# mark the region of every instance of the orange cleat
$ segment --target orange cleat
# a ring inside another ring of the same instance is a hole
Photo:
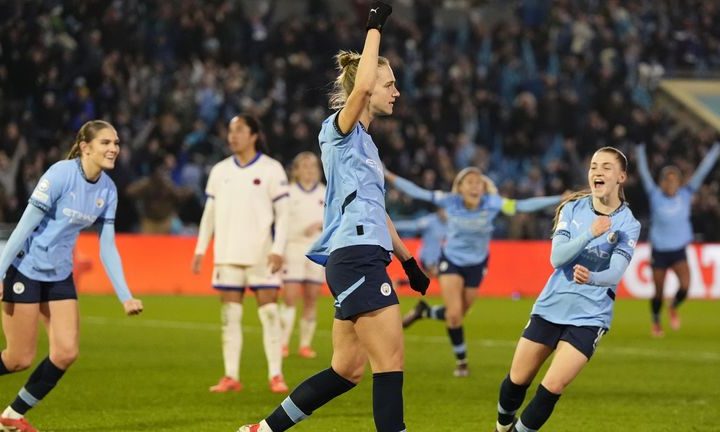
[[[236,392],[240,392],[243,387],[239,381],[227,376],[223,376],[216,385],[210,387],[208,391],[216,393]]]
[[[282,348],[282,356],[283,358],[287,358],[289,355],[289,349],[287,345],[283,345]]]
[[[16,419],[4,418],[0,418],[0,428],[2,431],[23,432],[38,432],[25,418]]]
[[[299,348],[298,353],[300,357],[308,359],[312,359],[317,357],[317,353],[309,346],[304,346]]]
[[[670,327],[674,330],[679,330],[681,326],[681,320],[678,313],[677,309],[673,308],[669,308],[670,323]]]
[[[276,375],[270,379],[269,383],[270,391],[274,393],[288,393],[289,389],[282,375]]]
[[[237,432],[259,432],[260,430],[260,425],[258,424],[252,424],[248,425],[245,425],[240,427]]]

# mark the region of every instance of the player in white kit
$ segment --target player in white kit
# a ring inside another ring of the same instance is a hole
[[[192,268],[193,272],[198,273],[207,247],[214,233],[214,266],[212,284],[220,293],[222,304],[222,338],[225,373],[218,383],[209,389],[213,392],[241,391],[242,385],[239,380],[240,355],[242,348],[242,303],[246,287],[254,292],[258,303],[258,312],[263,330],[263,342],[268,365],[269,386],[272,392],[283,393],[289,391],[282,374],[281,339],[282,335],[277,302],[281,270],[287,235],[287,177],[281,163],[258,151],[264,141],[259,122],[250,115],[240,115],[233,118],[229,124],[228,141],[233,155],[216,164],[211,170],[206,189],[207,199],[200,226]]]
[[[289,227],[287,247],[285,253],[285,268],[283,278],[283,303],[280,307],[281,324],[283,328],[283,355],[287,356],[289,352],[289,342],[294,326],[297,300],[303,298],[303,310],[300,322],[300,335],[298,355],[304,358],[315,358],[316,354],[311,345],[316,326],[316,301],[324,279],[324,268],[308,259],[305,255],[317,239],[322,230],[325,191],[326,187],[321,182],[319,158],[313,153],[308,151],[298,154],[293,161],[291,171],[291,183],[289,187],[289,218],[292,222]]]

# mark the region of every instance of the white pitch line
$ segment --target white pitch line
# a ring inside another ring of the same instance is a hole
[[[103,325],[165,329],[209,331],[220,333],[220,323],[211,323],[134,318],[130,319],[113,319],[96,316],[89,316],[81,318],[84,324]],[[708,362],[720,361],[720,352],[706,351],[685,351],[681,352],[658,349],[650,349],[627,347],[600,346],[598,350],[604,354],[655,358],[660,359],[674,359],[691,361]],[[480,346],[488,348],[510,348],[516,346],[517,340],[468,339],[467,344]],[[447,337],[441,336],[426,336],[406,334],[405,340],[412,343],[422,343],[445,344],[449,343]],[[252,333],[261,333],[261,328],[254,326],[243,326],[243,330]],[[328,330],[317,330],[316,335],[329,338],[332,333]]]

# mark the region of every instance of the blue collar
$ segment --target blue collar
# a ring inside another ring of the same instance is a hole
[[[238,167],[241,168],[246,168],[250,166],[256,162],[261,156],[262,154],[261,152],[257,152],[255,156],[246,164],[245,165],[241,164],[236,155],[233,155],[233,160]]]

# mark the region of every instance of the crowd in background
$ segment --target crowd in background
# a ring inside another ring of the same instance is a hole
[[[348,0],[344,13],[329,7],[330,0],[304,0],[304,13],[280,18],[276,1],[209,0],[150,1],[50,0],[0,2],[0,179],[0,222],[16,222],[41,173],[67,152],[79,127],[88,119],[103,118],[116,125],[122,142],[121,156],[112,174],[121,195],[116,225],[119,231],[138,231],[141,226],[169,226],[172,233],[192,232],[201,217],[208,168],[227,155],[226,137],[228,119],[241,112],[255,113],[264,124],[270,155],[288,165],[295,154],[307,150],[318,152],[317,135],[322,120],[328,115],[327,94],[336,73],[333,56],[340,49],[361,49],[367,1]],[[626,193],[636,216],[647,219],[647,201],[634,171],[634,144],[647,142],[653,174],[671,162],[689,175],[718,136],[716,130],[689,131],[652,103],[660,78],[680,73],[700,74],[720,70],[720,6],[714,0],[555,0],[528,0],[514,3],[509,14],[464,6],[463,19],[448,26],[443,19],[458,1],[398,0],[398,5],[414,13],[393,15],[383,37],[381,53],[390,59],[401,93],[393,116],[373,123],[373,136],[388,169],[427,188],[449,190],[456,171],[470,165],[481,167],[497,184],[503,196],[518,198],[556,194],[586,186],[586,161],[600,146],[613,145],[625,151],[631,161]],[[697,195],[692,218],[699,240],[720,241],[720,169],[715,169]],[[518,215],[498,225],[498,238],[548,238],[552,214]],[[388,190],[388,209],[393,217],[406,218],[434,210]],[[171,220],[170,224],[141,224],[142,220]]]

